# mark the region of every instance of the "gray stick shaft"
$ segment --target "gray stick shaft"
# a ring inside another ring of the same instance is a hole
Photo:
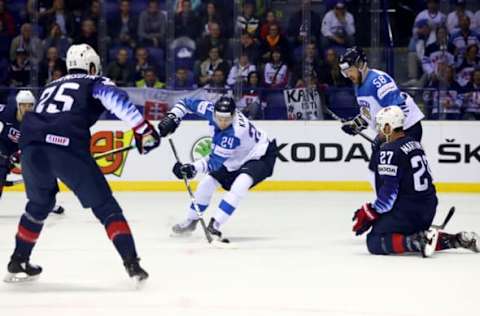
[[[209,243],[210,243],[214,240],[213,239],[207,229],[207,227],[203,218],[203,214],[202,214],[198,205],[196,202],[194,195],[191,189],[189,181],[186,176],[187,175],[183,174],[183,178],[186,188],[191,200],[191,202],[196,212],[204,232],[206,238]],[[168,140],[173,153],[175,158],[178,163],[181,163],[175,146],[171,137],[168,137]]]

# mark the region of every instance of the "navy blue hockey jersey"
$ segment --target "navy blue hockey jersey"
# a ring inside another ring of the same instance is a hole
[[[33,111],[25,114],[21,129],[22,137],[20,141],[20,149],[32,142],[41,143],[46,143],[78,149],[89,150],[90,140],[90,127],[94,124],[105,109],[109,110],[119,118],[127,122],[132,128],[143,122],[143,117],[130,100],[125,92],[117,88],[111,80],[105,77],[77,73],[67,75],[45,86]]]
[[[17,113],[17,109],[16,105],[8,106],[0,103],[0,154],[5,157],[8,157],[18,150],[18,144],[20,136],[20,124],[17,119],[16,115]]]
[[[404,137],[393,142],[383,144],[377,156],[374,157],[375,161],[375,174],[377,197],[373,205],[375,209],[378,213],[385,213],[394,209],[406,209],[410,210],[421,209],[420,205],[427,200],[436,199],[436,192],[429,167],[424,150],[419,142],[410,137]]]

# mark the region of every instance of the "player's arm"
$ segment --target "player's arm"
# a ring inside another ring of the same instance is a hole
[[[195,114],[199,116],[210,120],[212,117],[212,110],[213,108],[211,102],[197,99],[182,98],[184,99],[179,100],[159,123],[158,128],[161,136],[164,137],[175,132],[180,123],[184,116],[190,113]]]
[[[99,100],[106,109],[128,124],[133,130],[135,138],[135,143],[140,153],[145,154],[160,145],[160,137],[149,121],[144,119],[142,115],[135,106],[129,99],[128,94],[124,91],[116,87],[112,82],[105,78],[103,81],[95,83],[93,88],[92,97]]]
[[[380,188],[377,189],[377,199],[372,203],[366,203],[354,213],[353,219],[355,222],[352,230],[358,235],[360,235],[367,231],[382,214],[387,213],[391,210],[398,196],[400,181],[402,174],[401,168],[399,166],[398,154],[393,151],[387,151],[383,150],[379,153],[377,171],[379,179],[382,184]]]
[[[221,168],[225,161],[234,156],[235,148],[239,146],[240,142],[238,138],[234,137],[223,137],[220,144],[214,144],[211,153],[207,157],[197,160],[190,164],[182,164],[177,162],[174,166],[173,173],[180,179],[185,175],[188,179],[195,177],[197,173],[204,173],[217,171]]]

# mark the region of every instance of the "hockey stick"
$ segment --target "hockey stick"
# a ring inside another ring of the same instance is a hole
[[[211,235],[207,229],[207,227],[203,218],[203,216],[196,201],[192,191],[190,185],[189,181],[184,173],[183,174],[183,179],[192,203],[192,204],[201,224],[203,230],[206,238],[209,243],[212,243],[213,239]],[[181,163],[176,149],[172,139],[169,135],[168,140],[171,148],[177,162]]]
[[[130,150],[136,147],[134,146],[136,145],[128,145],[130,146],[115,149],[102,153],[93,157],[95,158],[93,159],[97,160],[113,154],[114,154]],[[4,186],[7,187],[15,186],[15,185],[24,183],[24,179],[19,179],[17,180],[7,180],[4,182]]]
[[[136,147],[135,145],[131,144],[131,145],[124,147],[118,148],[108,151],[102,153],[98,155],[95,155],[94,158],[96,160],[101,159],[110,155],[123,152],[128,151]]]
[[[342,118],[337,115],[327,107],[325,107],[326,110],[334,119],[339,121],[343,123],[343,122],[347,121],[346,120]],[[356,133],[371,143],[374,143],[374,140],[372,139],[364,133],[360,131],[356,131]]]
[[[10,187],[18,184],[22,184],[24,181],[23,179],[20,179],[16,180],[7,180],[4,182],[4,186],[6,187]]]
[[[452,216],[454,215],[455,211],[455,206],[451,207],[444,220],[442,224],[440,225],[431,225],[431,227],[441,230],[443,230],[449,222]]]

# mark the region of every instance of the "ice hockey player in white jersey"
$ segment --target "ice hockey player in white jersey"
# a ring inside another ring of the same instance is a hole
[[[420,143],[422,136],[422,130],[421,121],[424,117],[424,115],[410,95],[400,90],[391,76],[384,72],[373,68],[368,68],[366,55],[361,48],[357,47],[346,49],[346,52],[341,56],[339,65],[343,76],[347,77],[354,83],[356,96],[360,109],[359,114],[351,120],[345,121],[342,125],[342,129],[346,134],[355,135],[359,132],[369,127],[376,132],[376,123],[375,118],[377,113],[384,107],[395,105],[401,108],[405,116],[405,134]],[[377,151],[384,140],[381,135],[377,135],[372,146],[372,158]],[[371,163],[369,168],[373,171]]]
[[[269,140],[266,133],[256,128],[240,111],[236,110],[235,103],[231,97],[224,96],[214,103],[208,101],[196,99],[183,99],[172,108],[158,126],[160,135],[164,137],[174,132],[180,123],[181,119],[188,113],[194,113],[208,120],[212,138],[211,153],[205,158],[189,163],[181,164],[177,162],[172,169],[177,178],[182,179],[184,175],[189,179],[194,177],[199,173],[206,173],[195,192],[195,198],[202,213],[207,209],[214,191],[221,185],[227,192],[221,201],[215,214],[211,219],[207,228],[212,236],[220,239],[222,235],[220,228],[231,216],[250,188],[251,188],[272,175],[277,155],[276,140]],[[186,220],[172,227],[173,233],[180,234],[194,231],[199,218],[192,205],[190,205]]]

